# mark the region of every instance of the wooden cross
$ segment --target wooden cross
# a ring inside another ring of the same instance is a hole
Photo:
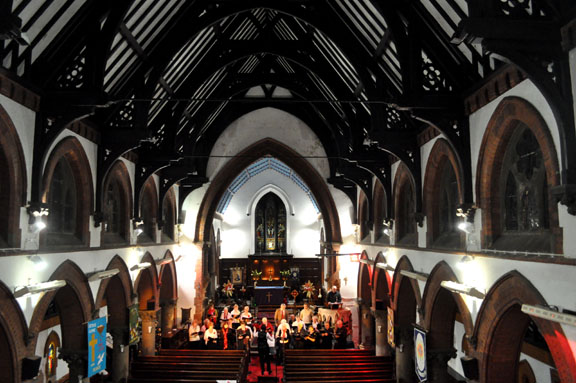
[[[272,296],[271,292],[268,292],[266,295],[268,299],[268,303],[270,303],[270,300]]]

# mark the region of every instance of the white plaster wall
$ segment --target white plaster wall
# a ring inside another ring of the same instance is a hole
[[[290,210],[287,205],[287,253],[292,254],[297,258],[308,257],[314,257],[319,248],[320,234],[320,226],[318,222],[318,214],[306,193],[290,179],[273,170],[269,169],[249,179],[243,187],[233,196],[227,209],[224,214],[221,235],[222,245],[221,258],[242,258],[255,252],[254,239],[254,215],[247,215],[247,210],[251,202],[256,205],[258,201],[252,201],[254,195],[261,189],[269,185],[273,185],[282,190],[289,199],[289,203],[293,206],[294,215],[290,214]]]
[[[550,366],[535,359],[525,354],[521,353],[520,360],[526,360],[530,365],[534,373],[536,380],[536,382],[541,383],[551,383]]]
[[[319,139],[304,122],[292,115],[274,108],[266,107],[247,114],[241,117],[228,126],[218,139],[211,151],[210,156],[225,156],[225,158],[211,157],[208,162],[207,171],[207,177],[211,180],[230,159],[229,156],[234,156],[255,142],[265,138],[271,138],[284,144],[291,148],[301,155],[307,157],[320,157],[307,159],[323,178],[329,177],[329,165],[326,157],[326,153]]]

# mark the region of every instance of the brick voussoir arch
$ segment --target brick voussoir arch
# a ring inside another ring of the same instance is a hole
[[[425,321],[424,322],[427,329],[432,330],[433,324],[433,313],[439,292],[444,289],[441,285],[441,281],[451,281],[459,283],[458,279],[452,269],[444,260],[435,265],[428,278],[423,295],[423,303],[422,310],[424,314]],[[466,338],[472,339],[474,328],[472,318],[468,307],[461,294],[452,292],[451,294],[455,302],[462,319],[465,330]]]
[[[391,290],[391,280],[387,271],[375,266],[379,263],[386,263],[386,259],[382,253],[383,252],[379,252],[376,257],[374,263],[374,271],[372,277],[372,307],[376,309],[376,303],[379,298],[383,298],[382,301],[389,305],[390,294]],[[382,284],[382,277],[384,278],[384,282]]]
[[[398,262],[396,266],[393,278],[392,285],[392,289],[391,296],[393,297],[392,304],[393,309],[396,310],[398,306],[398,296],[401,284],[404,278],[408,279],[413,290],[416,301],[417,308],[422,306],[422,300],[419,286],[417,281],[411,278],[409,278],[401,274],[401,270],[414,271],[413,267],[409,259],[406,255],[403,255]]]
[[[373,267],[369,265],[361,262],[358,272],[358,277],[357,296],[363,300],[364,304],[371,305],[373,300],[372,293],[372,283]],[[369,259],[369,258],[365,250],[361,253],[360,259]]]
[[[340,225],[335,204],[326,182],[305,158],[287,146],[271,138],[266,138],[253,144],[239,153],[224,166],[212,181],[205,194],[199,210],[195,232],[195,242],[209,242],[212,221],[218,204],[231,181],[239,173],[257,159],[267,156],[272,156],[282,161],[295,170],[309,187],[317,202],[325,222],[325,239],[327,243],[342,243]]]
[[[151,263],[151,266],[139,272],[138,276],[134,282],[134,292],[137,293],[138,289],[143,273],[148,273],[151,279],[155,303],[155,309],[157,309],[159,305],[159,298],[158,289],[159,283],[158,274],[154,258],[152,256],[149,252],[147,252],[142,258],[140,262],[147,262]]]
[[[394,180],[393,187],[393,197],[394,214],[396,222],[395,223],[395,228],[394,232],[396,237],[396,242],[402,238],[399,238],[400,233],[398,229],[398,219],[404,219],[407,217],[398,217],[400,209],[400,200],[403,196],[402,195],[401,190],[405,183],[409,183],[411,187],[413,193],[416,193],[416,189],[414,179],[412,174],[408,167],[403,163],[401,162],[397,169]],[[412,225],[416,225],[416,221],[409,223]],[[416,201],[417,195],[413,195]],[[417,207],[415,202],[414,207]]]
[[[21,359],[28,355],[24,339],[28,339],[28,330],[25,318],[19,304],[14,297],[11,291],[4,283],[0,281],[0,326],[3,328],[12,352],[9,356],[12,369],[12,374],[4,373],[4,371],[0,371],[0,377],[4,377],[10,375],[13,380],[6,383],[15,383],[21,381]]]
[[[9,186],[5,198],[8,209],[3,213],[7,215],[6,219],[7,225],[7,241],[9,246],[14,247],[20,247],[20,231],[19,227],[20,217],[20,207],[26,204],[27,183],[25,158],[19,137],[15,127],[5,109],[0,104],[0,156],[4,157],[7,166],[1,170],[0,180],[4,187]]]
[[[115,255],[109,263],[106,270],[117,269],[120,271],[116,276],[120,279],[123,289],[124,296],[126,300],[125,303],[126,307],[130,306],[132,303],[133,290],[132,286],[132,282],[129,270],[125,262],[119,255]],[[98,308],[100,307],[103,301],[110,279],[103,279],[100,284],[95,302],[95,307]]]
[[[437,207],[440,203],[439,198],[441,198],[438,191],[441,191],[442,173],[444,164],[448,161],[451,165],[455,175],[458,187],[458,200],[461,205],[463,202],[464,185],[462,171],[459,160],[450,144],[444,138],[439,138],[435,143],[432,149],[427,163],[424,182],[423,203],[423,208],[428,220],[427,243],[432,243],[433,239],[438,235],[439,225],[439,216]]]
[[[491,383],[500,377],[511,369],[504,367],[507,371],[502,371],[490,369],[492,362],[508,358],[510,353],[510,345],[502,346],[498,342],[506,342],[510,343],[509,339],[504,339],[495,335],[496,331],[507,335],[522,331],[519,335],[521,344],[523,337],[523,328],[518,325],[518,321],[505,318],[508,313],[515,308],[519,312],[519,306],[524,304],[548,306],[545,300],[537,289],[520,273],[514,270],[506,274],[496,281],[487,294],[478,314],[474,331],[474,338],[478,341],[475,356],[479,361],[480,383]],[[562,327],[559,323],[535,317],[531,317],[545,339],[559,374],[562,383],[576,383],[576,360]],[[515,351],[519,355],[521,345],[520,343]],[[518,315],[526,316],[522,312]]]
[[[73,318],[83,323],[91,319],[94,312],[94,306],[92,294],[87,278],[80,268],[72,261],[66,260],[56,269],[49,279],[50,281],[55,280],[64,280],[68,283],[66,287],[70,287],[74,292],[80,304],[80,312],[66,313],[67,315],[81,315],[81,318]],[[29,329],[30,334],[38,334],[44,319],[45,314],[50,304],[59,291],[51,291],[44,294],[34,309]],[[29,354],[33,355],[36,349],[37,337],[34,337],[28,345],[28,350]]]
[[[77,211],[77,232],[81,235],[83,242],[86,246],[89,244],[89,219],[90,215],[93,210],[93,200],[94,190],[92,180],[92,175],[89,161],[82,145],[75,137],[70,136],[61,140],[51,153],[44,168],[42,183],[42,192],[41,201],[46,204],[49,191],[49,187],[58,161],[63,157],[67,159],[74,175],[74,180],[76,187],[79,204]]]
[[[476,197],[480,208],[484,211],[482,235],[483,246],[489,245],[499,233],[501,225],[499,212],[501,211],[499,193],[499,181],[504,153],[512,135],[519,123],[526,125],[535,137],[541,150],[546,170],[547,184],[549,188],[560,184],[558,159],[557,152],[551,135],[548,126],[536,108],[526,100],[518,97],[508,97],[503,99],[497,107],[490,120],[482,140],[477,168],[476,186]],[[555,237],[555,252],[562,252],[562,234],[558,221],[558,211],[554,199],[549,195],[549,211],[550,227]]]
[[[121,187],[121,194],[124,204],[124,211],[122,212],[124,215],[126,227],[124,228],[127,236],[129,236],[130,230],[130,220],[133,209],[133,193],[128,170],[126,166],[122,160],[117,160],[113,165],[107,174],[103,183],[102,191],[99,197],[101,201],[101,206],[105,206],[105,201],[107,188],[110,183],[115,181],[119,183]]]
[[[172,286],[170,286],[170,291],[171,299],[176,300],[178,297],[178,289],[177,276],[175,262],[173,255],[170,250],[167,250],[164,256],[164,259],[172,259],[172,262],[166,264],[161,266],[160,272],[160,280],[162,280],[163,273],[168,272],[171,274]],[[162,283],[159,289],[165,288]]]

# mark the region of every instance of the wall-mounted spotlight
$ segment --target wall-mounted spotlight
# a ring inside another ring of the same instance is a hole
[[[89,282],[100,280],[111,278],[119,273],[119,269],[113,268],[114,269],[100,271],[87,274],[88,280]]]
[[[407,277],[425,282],[427,281],[428,275],[428,274],[418,272],[414,272],[406,270],[401,270],[401,274]]]
[[[44,270],[47,266],[47,262],[44,259],[37,255],[33,255],[27,257],[33,264],[35,270],[40,271]]]
[[[457,227],[458,227],[458,229],[468,234],[470,234],[474,232],[475,230],[474,224],[470,222],[464,221],[466,222],[460,222]]]
[[[476,206],[469,204],[461,204],[457,209],[456,216],[463,218],[462,222],[457,225],[458,229],[468,234],[472,234],[475,230],[474,223],[474,219],[476,208]]]
[[[451,281],[442,281],[441,286],[450,291],[467,295],[475,297],[480,299],[484,299],[486,293],[474,287],[469,286],[455,282]]]
[[[532,316],[556,322],[572,326],[576,326],[576,315],[567,314],[562,312],[553,310],[547,307],[538,306],[523,304],[521,308],[522,312]]]
[[[136,264],[129,269],[132,271],[136,271],[145,269],[151,266],[151,263],[149,262],[144,262]]]
[[[383,232],[386,236],[390,237],[392,234],[393,222],[394,224],[393,219],[389,218],[383,220],[383,225],[384,227]]]
[[[27,211],[29,215],[29,231],[32,233],[37,233],[46,228],[46,224],[42,217],[44,216],[48,216],[49,212],[46,204],[38,203],[30,203],[27,207]]]
[[[168,264],[174,261],[173,260],[172,258],[165,258],[163,259],[155,259],[155,264],[158,266],[160,266]]]
[[[133,221],[133,226],[136,236],[137,236],[141,235],[144,231],[143,229],[144,225],[144,221],[140,218],[134,218]]]
[[[53,291],[65,286],[67,282],[64,280],[55,280],[26,286],[19,288],[14,291],[14,297],[17,298],[30,294],[34,294],[38,293],[43,292]]]

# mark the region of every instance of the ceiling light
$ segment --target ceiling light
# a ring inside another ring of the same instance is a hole
[[[463,294],[475,297],[479,299],[484,299],[486,293],[476,288],[451,281],[442,281],[441,286],[452,292],[460,293]]]
[[[532,316],[556,322],[572,326],[576,326],[576,316],[557,311],[551,309],[546,307],[538,306],[523,304],[521,308],[522,312]]]
[[[407,270],[401,270],[401,274],[407,277],[425,282],[427,281],[427,279],[428,275],[423,273],[409,271]]]
[[[28,258],[34,265],[35,270],[40,271],[44,270],[47,266],[47,262],[44,259],[37,255],[31,255],[33,256],[28,256]]]
[[[119,273],[119,269],[113,268],[115,269],[106,270],[92,273],[88,274],[88,281],[92,282],[93,281],[101,280],[113,277]]]
[[[145,269],[151,266],[151,263],[149,262],[144,262],[136,264],[130,268],[131,271],[135,271]]]
[[[66,285],[66,280],[54,280],[51,281],[25,286],[15,290],[14,297],[17,298],[24,296],[28,294],[34,294],[42,292],[46,292],[56,290]]]

